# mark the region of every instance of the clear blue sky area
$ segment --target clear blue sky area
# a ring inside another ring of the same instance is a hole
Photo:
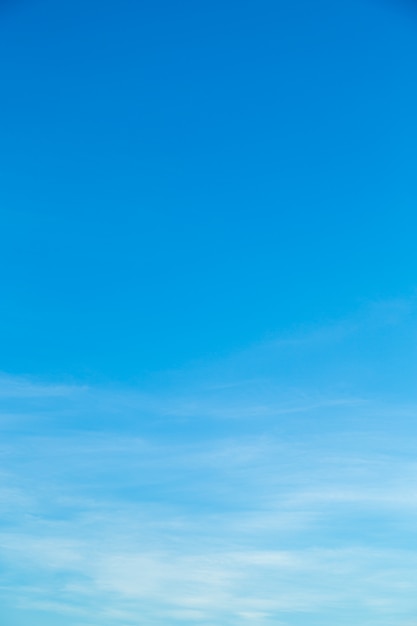
[[[60,1],[15,0],[2,4],[0,47],[3,62],[1,93],[1,253],[2,283],[1,323],[2,367],[8,372],[126,380],[213,354],[223,354],[295,325],[320,321],[354,311],[364,300],[402,296],[414,287],[417,111],[417,15],[405,5],[380,1],[206,2]]]
[[[413,626],[417,613],[417,426],[417,262],[417,3],[405,0],[215,0],[198,2],[155,0],[0,0],[0,431],[0,625],[11,626]]]

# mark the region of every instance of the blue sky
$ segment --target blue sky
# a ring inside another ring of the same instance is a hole
[[[411,2],[303,0],[192,3],[11,0],[0,5],[0,52],[4,60],[1,83],[0,216],[1,303],[0,310],[0,513],[0,620],[8,626],[215,626],[334,626],[414,626],[417,609],[415,590],[417,581],[416,344],[417,299],[415,274],[417,102],[417,11]]]

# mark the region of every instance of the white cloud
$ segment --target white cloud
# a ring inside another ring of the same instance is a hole
[[[17,605],[65,618],[89,625],[152,626],[181,623],[266,626],[357,622],[382,626],[405,626],[416,612],[417,555],[412,551],[417,513],[417,465],[414,460],[416,433],[412,425],[416,411],[413,393],[384,396],[384,388],[369,393],[350,376],[355,358],[345,340],[366,335],[366,321],[357,321],[295,340],[258,347],[242,356],[180,376],[182,381],[144,393],[131,390],[52,385],[8,377],[0,379],[0,392],[7,419],[2,421],[0,493],[0,557],[4,574],[0,579],[0,594]],[[374,327],[396,329],[403,312],[371,316]],[[340,385],[339,375],[346,375],[349,384]]]

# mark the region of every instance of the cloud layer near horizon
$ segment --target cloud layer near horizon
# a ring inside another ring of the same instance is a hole
[[[0,381],[2,416],[0,505],[1,593],[4,599],[3,619],[12,624],[23,624],[30,613],[33,626],[57,623],[81,626],[195,624],[254,625],[349,624],[410,626],[417,609],[415,597],[417,562],[415,543],[417,477],[415,411],[417,405],[412,380],[415,373],[415,312],[413,302],[381,304],[352,320],[274,340],[213,363],[202,363],[147,383],[141,390],[34,381],[5,375]]]

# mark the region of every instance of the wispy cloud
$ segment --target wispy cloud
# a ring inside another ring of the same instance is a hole
[[[417,610],[415,596],[417,553],[412,549],[415,539],[417,476],[414,455],[416,431],[410,427],[416,408],[413,391],[396,395],[399,381],[393,379],[393,389],[357,384],[354,374],[343,387],[339,378],[352,371],[356,356],[352,340],[375,332],[374,313],[361,322],[352,323],[345,332],[316,334],[313,342],[294,341],[296,356],[273,346],[254,347],[252,361],[249,354],[177,374],[141,390],[48,384],[5,376],[0,382],[5,418],[1,423],[0,526],[0,594],[15,611],[33,610],[41,622],[51,615],[64,624],[171,624],[287,625],[336,623],[387,626],[410,623]],[[414,324],[409,313],[380,322],[379,328],[404,338]],[[286,362],[299,363],[303,355],[313,376],[294,374],[294,385],[286,384],[295,369],[280,377]],[[375,359],[375,376],[386,367]],[[338,366],[339,360],[350,363],[348,368]]]

